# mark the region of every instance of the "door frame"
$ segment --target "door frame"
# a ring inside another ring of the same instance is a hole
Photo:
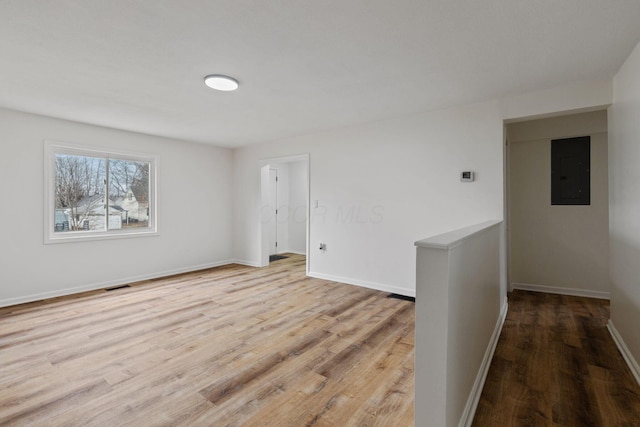
[[[273,228],[275,228],[274,239],[273,243],[270,238],[268,244],[269,246],[269,256],[273,250],[273,255],[276,255],[277,255],[278,251],[277,245],[278,239],[278,211],[279,207],[278,188],[278,169],[269,165],[269,195],[270,201],[269,205],[272,209],[271,211],[275,210]],[[275,174],[275,184],[272,180],[271,176],[272,170]],[[275,206],[271,206],[271,201],[275,201]],[[271,218],[270,213],[267,217]],[[272,190],[275,194],[271,194]],[[263,220],[262,224],[266,223]]]
[[[274,163],[290,163],[302,161],[306,164],[305,184],[306,192],[306,207],[305,211],[306,217],[306,274],[308,275],[309,270],[311,253],[310,248],[310,155],[307,153],[303,154],[280,157],[268,158],[259,160],[260,180],[260,207],[258,217],[258,238],[260,255],[259,258],[259,267],[269,266],[269,245],[268,228],[263,226],[263,209],[269,205],[269,173],[270,165]]]

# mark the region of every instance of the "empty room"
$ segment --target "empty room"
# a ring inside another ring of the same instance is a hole
[[[330,1],[124,0],[0,0],[0,225],[0,425],[7,426],[532,426],[595,426],[640,425],[640,186],[640,4],[635,0],[506,1],[376,0]]]

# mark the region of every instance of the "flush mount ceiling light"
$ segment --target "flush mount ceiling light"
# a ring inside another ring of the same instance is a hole
[[[231,77],[223,75],[215,74],[205,76],[204,80],[205,84],[210,88],[222,91],[233,91],[239,88],[239,82],[235,79]]]

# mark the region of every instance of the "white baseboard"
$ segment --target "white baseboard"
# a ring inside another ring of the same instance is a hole
[[[389,285],[349,278],[318,273],[309,271],[307,275],[311,277],[342,283],[359,286],[372,289],[413,297],[415,297],[415,289],[407,289]]]
[[[608,292],[570,288],[558,287],[545,285],[541,285],[521,283],[511,283],[510,290],[518,289],[519,290],[548,293],[593,298],[610,300],[610,293]]]
[[[235,259],[228,262],[231,263],[247,266],[252,267],[257,267],[255,268],[261,267],[260,263],[246,260]]]
[[[300,255],[305,255],[306,257],[306,251],[302,251],[288,250],[290,251],[286,251],[286,252],[295,254]]]
[[[485,353],[479,370],[459,423],[458,427],[470,427],[473,421],[474,417],[483,389],[488,373],[502,329],[507,314],[508,306],[507,298],[505,297],[502,307],[488,346]]]
[[[616,345],[630,369],[636,380],[640,385],[640,366],[631,353],[625,343],[623,339],[613,324],[612,320],[609,319],[607,327]]]
[[[77,287],[61,289],[52,291],[5,299],[0,300],[0,307],[4,307],[58,297],[119,286],[131,283],[179,274],[191,272],[216,267],[233,263],[232,259],[216,262],[158,272],[128,277],[81,286]]]
[[[264,266],[262,266],[259,262],[238,259],[234,259],[229,262],[233,263],[246,266],[259,268]],[[291,253],[299,255],[306,255],[306,253],[304,252],[299,252],[287,250],[287,251],[278,252],[278,254]]]

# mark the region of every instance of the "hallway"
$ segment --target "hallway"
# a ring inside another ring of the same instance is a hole
[[[640,388],[625,363],[606,327],[609,316],[609,302],[605,300],[515,290],[509,294],[509,309],[477,410],[473,425],[477,427],[484,426],[624,426],[640,425]]]

